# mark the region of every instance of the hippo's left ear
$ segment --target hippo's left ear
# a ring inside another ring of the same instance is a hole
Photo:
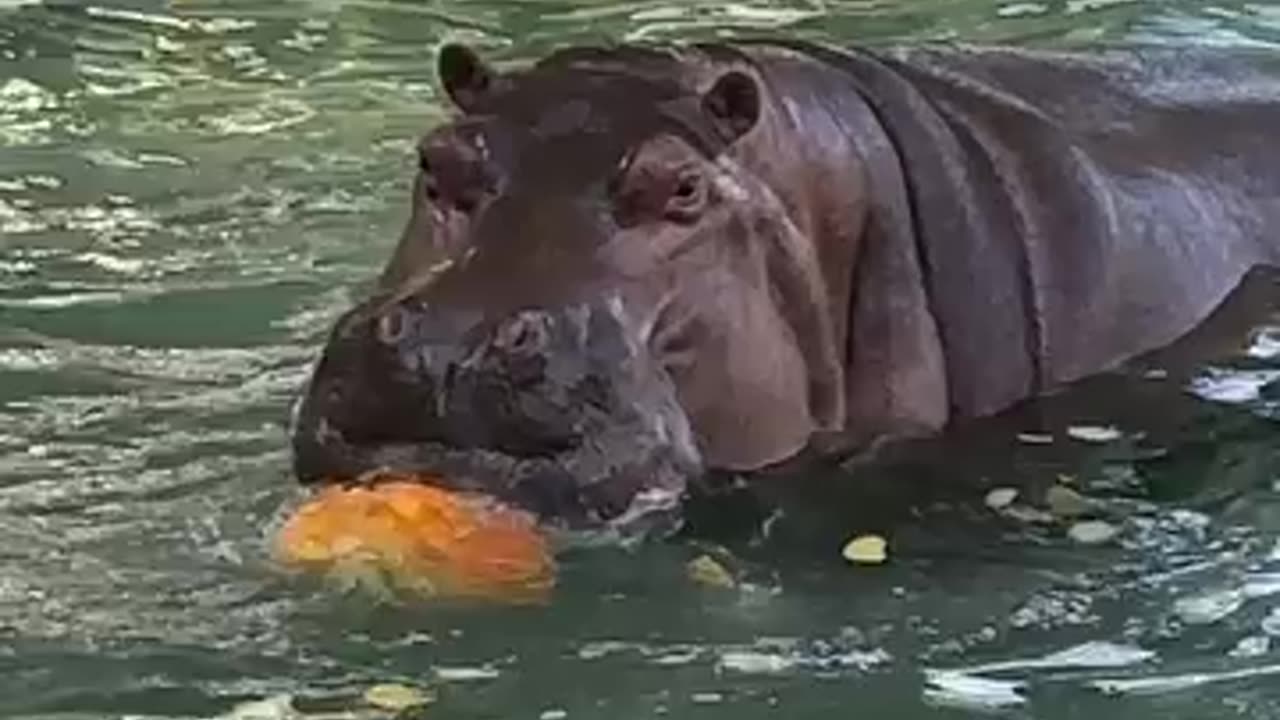
[[[732,143],[752,129],[760,118],[760,89],[755,79],[742,71],[729,71],[719,77],[702,98],[702,108],[721,136],[728,143]]]
[[[465,112],[471,111],[477,103],[496,88],[500,75],[471,48],[464,45],[450,43],[440,49],[437,62],[437,73],[446,92],[454,103]]]

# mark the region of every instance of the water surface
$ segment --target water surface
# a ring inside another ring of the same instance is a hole
[[[947,38],[1049,44],[1131,39],[1173,43],[1273,44],[1280,41],[1280,9],[1259,3],[949,0],[744,2],[392,0],[115,0],[97,3],[0,0],[0,714],[9,717],[213,717],[253,700],[293,694],[299,707],[343,708],[370,683],[392,681],[436,686],[435,716],[453,718],[866,717],[1268,717],[1280,712],[1273,636],[1280,635],[1280,525],[1270,383],[1280,368],[1266,337],[1222,367],[1204,367],[1190,388],[1216,402],[1198,402],[1182,381],[1138,376],[1101,379],[1035,416],[985,430],[941,458],[842,483],[838,477],[789,503],[764,539],[741,527],[722,527],[744,584],[732,592],[699,587],[685,579],[684,562],[705,550],[683,543],[567,557],[563,587],[550,609],[385,608],[286,581],[269,564],[270,527],[300,495],[288,477],[283,420],[328,322],[368,284],[404,219],[414,136],[443,116],[431,74],[433,49],[446,38],[472,40],[501,61],[525,59],[560,42],[705,36],[762,31],[857,42]],[[983,502],[989,488],[1019,488],[1018,506],[1042,506],[1044,490],[1061,479],[1100,503],[1091,511],[1120,530],[1114,542],[1090,547],[1069,540],[1065,523],[1001,517]],[[842,540],[861,531],[888,535],[893,562],[881,568],[852,568],[838,557]],[[1068,424],[1118,426],[1120,438],[1097,444],[1067,437]],[[1014,435],[1049,428],[1048,446]],[[721,526],[740,516],[738,505],[712,514]]]

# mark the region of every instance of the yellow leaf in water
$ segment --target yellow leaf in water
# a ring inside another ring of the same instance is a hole
[[[843,557],[856,564],[883,564],[887,559],[887,543],[884,538],[876,535],[864,535],[853,538],[845,545],[842,552]]]
[[[732,574],[722,565],[708,555],[701,555],[688,563],[686,567],[687,573],[690,579],[697,583],[713,587],[732,588],[736,586],[736,581]]]
[[[434,699],[422,691],[405,685],[390,683],[385,683],[372,686],[365,691],[363,698],[368,704],[377,708],[390,711],[400,711],[429,704]]]
[[[1075,490],[1061,485],[1053,485],[1046,491],[1045,502],[1052,514],[1059,517],[1073,517],[1082,515],[1088,511],[1090,505],[1087,499]]]

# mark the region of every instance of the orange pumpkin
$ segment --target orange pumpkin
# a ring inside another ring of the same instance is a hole
[[[507,509],[477,497],[450,492],[409,477],[394,476],[364,486],[328,486],[292,513],[276,537],[276,555],[285,565],[310,573],[358,577],[372,572],[391,581],[396,588],[439,597],[456,597],[518,603],[544,601],[555,583],[555,567],[547,543],[527,514]]]

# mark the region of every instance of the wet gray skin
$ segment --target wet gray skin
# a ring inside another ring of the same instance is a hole
[[[673,289],[717,281],[710,244],[701,241],[714,230],[715,203],[708,201],[709,168],[734,132],[721,123],[755,113],[753,94],[732,96],[709,113],[708,97],[744,87],[733,77],[703,97],[682,89],[665,55],[639,58],[623,73],[561,58],[516,80],[496,79],[468,50],[447,47],[439,60],[443,84],[467,115],[430,133],[422,140],[412,217],[375,293],[338,320],[295,412],[293,435],[295,472],[303,483],[349,480],[376,469],[435,472],[448,487],[477,491],[533,512],[547,525],[645,535],[677,528],[680,496],[704,466],[670,373],[680,362],[684,329],[700,321],[691,296]]]
[[[482,320],[464,331],[442,322],[427,300],[414,296],[385,308],[375,305],[358,307],[337,325],[298,414],[295,436],[295,470],[304,483],[349,478],[377,468],[432,472],[449,488],[482,492],[538,514],[545,521],[575,529],[610,527],[631,535],[676,527],[678,501],[688,477],[698,472],[699,458],[668,380],[637,343],[618,302],[580,303],[552,310],[524,309],[496,322]]]

